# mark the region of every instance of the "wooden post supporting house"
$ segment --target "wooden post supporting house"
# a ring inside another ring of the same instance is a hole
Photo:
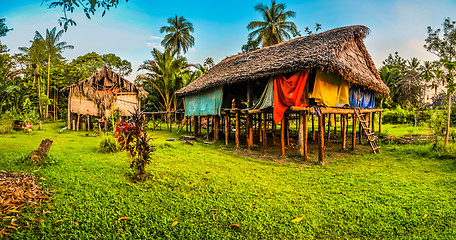
[[[337,114],[333,114],[334,118],[334,134],[336,137],[337,131]]]
[[[358,130],[359,132],[359,144],[362,144],[363,135],[362,124],[360,123],[358,124],[359,128]]]
[[[318,117],[318,157],[320,164],[324,164],[324,126],[323,115],[322,115]]]
[[[262,142],[263,142],[263,138],[262,129],[263,123],[262,118],[263,114],[261,113],[259,113],[258,116],[258,121],[259,127],[258,125],[259,137],[259,141]]]
[[[249,150],[250,152],[251,144],[250,140],[251,136],[251,115],[247,113],[246,116],[246,140],[247,150]]]
[[[379,134],[381,134],[382,120],[382,111],[379,111]]]
[[[68,108],[67,123],[67,128],[70,129],[71,129],[71,113],[70,108],[71,110],[71,105],[70,96],[68,96]]]
[[[304,112],[300,112],[299,117],[299,121],[298,140],[298,145],[299,155],[303,157],[305,162],[306,160],[307,162],[307,137],[308,133],[307,124],[308,117],[307,112],[303,111]]]
[[[193,134],[196,138],[198,131],[198,121],[199,123],[198,118],[198,116],[193,116],[194,130]]]
[[[235,138],[236,148],[239,148],[240,142],[240,119],[239,112],[236,112],[236,127]]]
[[[285,154],[285,117],[283,117],[281,121],[281,155],[284,156]]]
[[[262,132],[263,138],[262,136],[263,144],[263,151],[266,152],[268,146],[267,145],[267,136],[266,123],[267,125],[266,117],[266,113],[263,113],[263,123]]]
[[[200,116],[199,117],[199,122],[198,127],[199,125],[198,132],[199,132],[198,135],[201,139],[202,135],[202,118],[204,117]]]
[[[206,141],[209,141],[210,125],[210,116],[207,116],[206,119]]]
[[[225,145],[228,145],[229,143],[229,136],[230,132],[229,121],[229,114],[226,114],[225,117]]]
[[[214,141],[218,141],[219,139],[219,135],[220,121],[220,117],[217,115],[215,115],[214,118]]]
[[[352,126],[353,124],[352,129],[352,151],[356,150],[355,149],[356,139],[356,115],[354,114],[352,114]]]
[[[343,125],[342,132],[342,149],[345,150],[346,148],[347,128],[348,130],[348,115],[346,115],[344,114],[342,118],[343,123],[342,127]]]
[[[90,131],[90,115],[87,115],[87,131]]]
[[[77,114],[77,120],[76,131],[79,131],[80,119],[80,114]]]
[[[327,139],[328,143],[330,141],[331,129],[330,130],[331,126],[331,114],[328,114],[328,130]]]
[[[314,115],[311,116],[312,126],[312,139],[314,142],[316,137],[315,134],[315,129],[314,122],[315,124],[314,119]]]
[[[372,119],[371,130],[372,128],[371,132],[374,133],[375,131],[375,112],[373,112],[372,115]]]

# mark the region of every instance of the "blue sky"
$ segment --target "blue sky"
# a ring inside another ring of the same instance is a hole
[[[121,0],[121,4],[116,8],[111,10],[102,18],[100,12],[89,21],[79,10],[70,16],[77,21],[77,27],[71,27],[61,40],[74,45],[75,49],[65,51],[63,55],[69,60],[86,53],[94,51],[100,54],[113,53],[132,62],[134,72],[127,78],[133,80],[137,74],[136,70],[143,61],[151,58],[150,50],[155,47],[161,49],[160,42],[163,35],[159,31],[160,27],[167,25],[167,18],[176,15],[183,16],[194,24],[195,45],[185,56],[192,63],[202,63],[206,57],[212,57],[216,63],[238,52],[247,39],[248,31],[246,27],[250,21],[262,19],[253,8],[257,3],[271,4],[269,0],[193,1],[154,1],[130,0],[126,2]],[[417,57],[423,60],[432,60],[436,58],[423,48],[427,25],[438,29],[446,16],[456,20],[456,0],[394,0],[372,1],[368,0],[350,1],[332,0],[316,1],[278,0],[279,3],[286,3],[286,9],[296,11],[296,18],[292,19],[302,32],[306,26],[313,27],[316,22],[322,24],[322,31],[349,25],[365,25],[371,29],[370,35],[365,39],[365,43],[377,67],[381,67],[381,62],[391,53],[398,51],[400,55],[406,58]],[[46,4],[41,5],[41,0],[28,0],[14,1],[0,0],[0,18],[5,17],[8,27],[15,29],[0,40],[10,48],[12,53],[18,52],[17,48],[30,45],[29,41],[33,38],[35,30],[44,33],[47,28],[59,27],[57,20],[62,14],[60,9],[47,9]]]

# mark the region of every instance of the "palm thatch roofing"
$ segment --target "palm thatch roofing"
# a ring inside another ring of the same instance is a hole
[[[61,89],[60,92],[67,91],[69,90],[69,96],[85,96],[92,101],[93,101],[99,106],[103,106],[108,109],[114,100],[114,96],[120,93],[131,92],[136,92],[139,99],[147,96],[148,92],[143,89],[142,87],[138,87],[129,81],[119,75],[107,66],[103,66],[99,71],[93,74],[86,79],[73,84]]]
[[[370,32],[366,26],[356,25],[333,29],[328,31],[294,39],[274,45],[249,52],[229,57],[219,63],[206,72],[192,83],[176,92],[177,95],[183,96],[199,92],[207,89],[229,84],[250,80],[254,80],[279,74],[287,73],[309,68],[319,68],[329,71],[338,73],[350,83],[360,85],[381,93],[389,93],[389,89],[383,82],[362,40]]]

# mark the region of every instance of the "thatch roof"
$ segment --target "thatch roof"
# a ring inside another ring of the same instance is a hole
[[[213,67],[189,85],[177,91],[176,94],[182,96],[202,91],[211,88],[223,85],[228,84],[267,77],[278,74],[292,72],[308,68],[320,68],[328,71],[337,72],[350,83],[360,85],[381,93],[388,93],[389,89],[382,81],[376,68],[362,40],[368,34],[369,30],[366,26],[357,25],[339,28],[320,33],[294,39],[271,46],[262,48],[254,51],[229,57],[225,59]]]
[[[100,70],[92,75],[86,79],[78,82],[74,84],[68,86],[60,90],[60,92],[69,91],[70,96],[74,95],[79,96],[83,95],[93,101],[100,106],[109,107],[113,101],[116,94],[123,92],[138,92],[138,98],[142,98],[147,96],[148,92],[143,89],[142,87],[138,87],[129,81],[123,78],[116,73],[107,66],[103,66]],[[100,87],[106,86],[104,89],[100,91]],[[111,86],[107,86],[108,84]]]

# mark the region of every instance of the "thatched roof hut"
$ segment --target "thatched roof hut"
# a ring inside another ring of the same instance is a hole
[[[177,91],[176,94],[180,96],[185,96],[224,85],[246,81],[259,79],[279,74],[289,73],[304,69],[317,68],[340,74],[340,76],[352,84],[363,86],[380,93],[388,93],[389,89],[382,81],[376,68],[362,40],[368,34],[369,28],[358,25],[339,28],[320,33],[294,39],[285,42],[246,53],[228,57],[215,66],[189,85]]]
[[[73,113],[82,115],[103,117],[108,118],[112,110],[119,110],[120,115],[126,116],[129,115],[133,108],[140,108],[140,99],[147,96],[148,94],[142,87],[138,87],[129,81],[123,78],[109,68],[105,66],[86,79],[66,87],[60,90],[62,92],[67,91],[69,92],[68,97],[68,118],[70,119],[71,114]]]

